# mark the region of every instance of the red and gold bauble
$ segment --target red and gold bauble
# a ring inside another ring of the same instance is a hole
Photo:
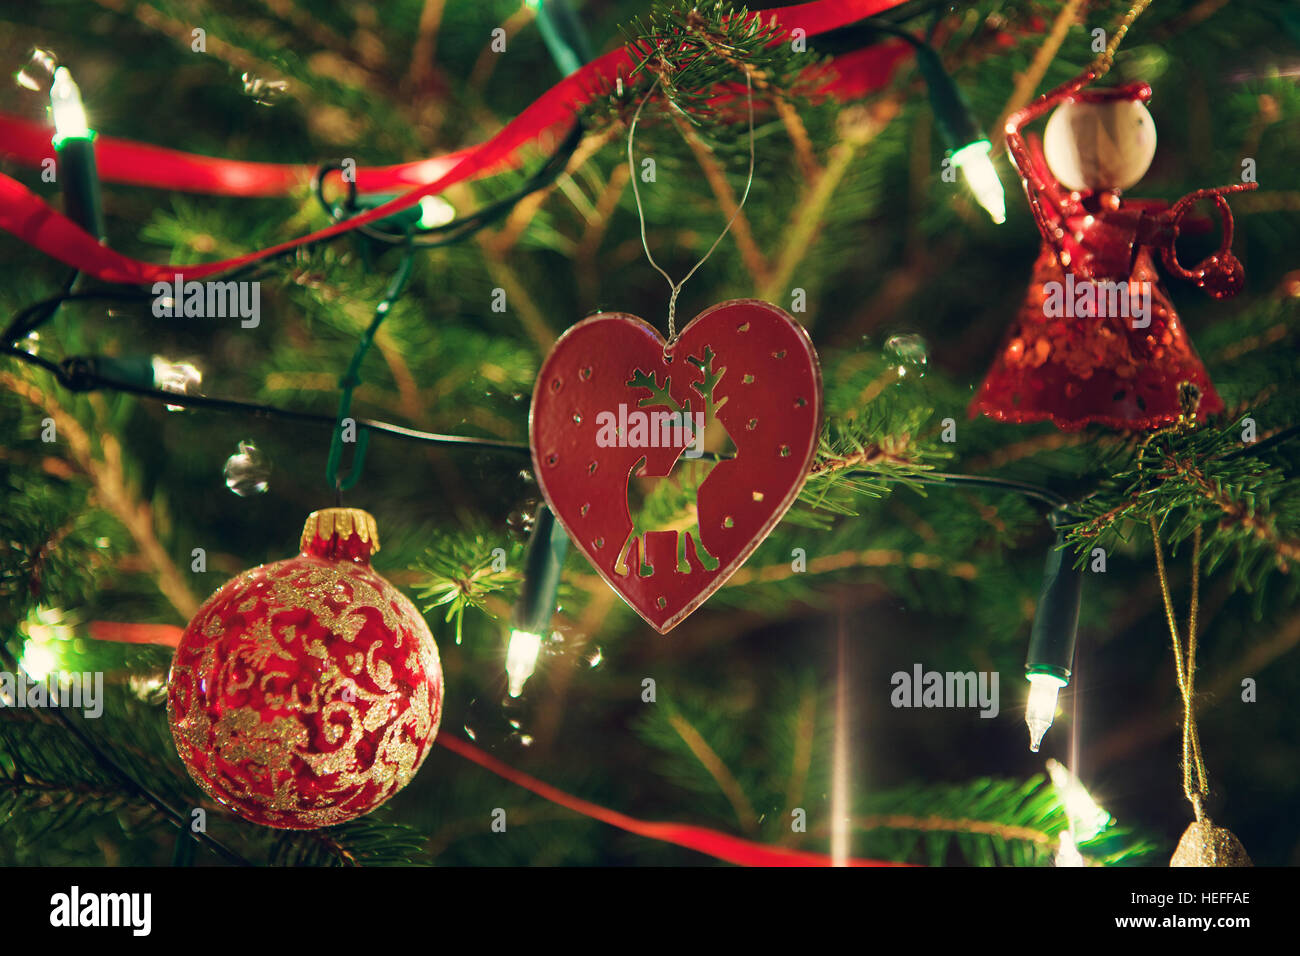
[[[306,521],[299,556],[250,569],[226,583],[204,603],[182,635],[169,676],[168,713],[177,750],[193,778],[214,800],[251,822],[282,829],[309,829],[342,823],[374,810],[411,780],[432,747],[442,714],[443,680],[437,647],[420,613],[402,593],[370,568],[370,555],[380,547],[373,516],[356,509],[333,508],[313,513]]]

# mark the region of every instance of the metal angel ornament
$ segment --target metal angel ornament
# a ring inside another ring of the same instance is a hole
[[[1134,430],[1153,429],[1179,420],[1181,415],[1221,413],[1224,406],[1159,280],[1154,261],[1157,253],[1171,275],[1194,282],[1216,299],[1236,294],[1245,281],[1241,263],[1231,252],[1233,220],[1225,195],[1254,188],[1254,183],[1198,190],[1169,206],[1159,201],[1121,198],[1148,170],[1157,145],[1154,123],[1146,107],[1152,89],[1145,83],[1102,89],[1085,89],[1098,75],[1091,69],[1014,114],[1006,125],[1009,153],[1019,172],[1043,240],[1027,296],[969,411],[1018,424],[1048,419],[1067,431],[1093,423]],[[1185,216],[1198,200],[1211,198],[1222,216],[1223,236],[1217,251],[1190,269],[1179,264],[1174,246]],[[1041,142],[1021,128],[1053,109]]]

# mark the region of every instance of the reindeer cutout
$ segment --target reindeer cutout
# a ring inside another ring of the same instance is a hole
[[[735,444],[716,414],[728,399],[715,403],[714,392],[727,370],[712,368],[716,355],[706,346],[703,358],[688,357],[687,361],[703,373],[703,381],[690,383],[699,400],[688,398],[683,407],[670,395],[671,376],[667,374],[661,387],[653,375],[637,369],[627,386],[646,390],[649,394],[638,401],[636,408],[646,410],[646,417],[628,428],[628,445],[680,448],[663,474],[650,472],[649,456],[642,456],[630,467],[627,479],[627,506],[633,525],[621,549],[613,571],[622,577],[634,572],[644,578],[667,570],[649,564],[649,535],[674,534],[675,571],[690,574],[693,569],[687,550],[693,547],[696,562],[707,571],[717,570],[720,560],[703,545],[699,531],[698,492],[721,458],[735,455]],[[646,431],[640,442],[635,431],[638,424]],[[684,510],[680,507],[683,494],[690,499]]]
[[[530,445],[540,487],[574,544],[609,586],[661,634],[673,629],[723,585],[769,533],[797,498],[816,450],[821,418],[821,381],[815,352],[806,332],[782,309],[757,300],[732,300],[702,311],[669,343],[646,321],[623,313],[601,313],[579,321],[561,336],[539,371],[530,414]]]

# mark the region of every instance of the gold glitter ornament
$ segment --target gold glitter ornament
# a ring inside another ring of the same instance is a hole
[[[1216,826],[1208,818],[1191,823],[1181,838],[1170,862],[1170,867],[1247,867],[1254,866],[1240,841],[1227,828]]]

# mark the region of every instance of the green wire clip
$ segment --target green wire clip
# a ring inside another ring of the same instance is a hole
[[[408,230],[406,247],[401,264],[389,285],[382,300],[377,305],[373,319],[361,338],[345,373],[339,380],[341,393],[338,413],[332,435],[326,473],[328,486],[338,493],[352,489],[360,481],[369,440],[369,431],[362,426],[358,432],[350,466],[341,478],[339,470],[343,455],[344,423],[349,417],[354,389],[361,384],[360,368],[381,324],[404,291],[412,271],[414,248],[410,241],[412,235]]]

